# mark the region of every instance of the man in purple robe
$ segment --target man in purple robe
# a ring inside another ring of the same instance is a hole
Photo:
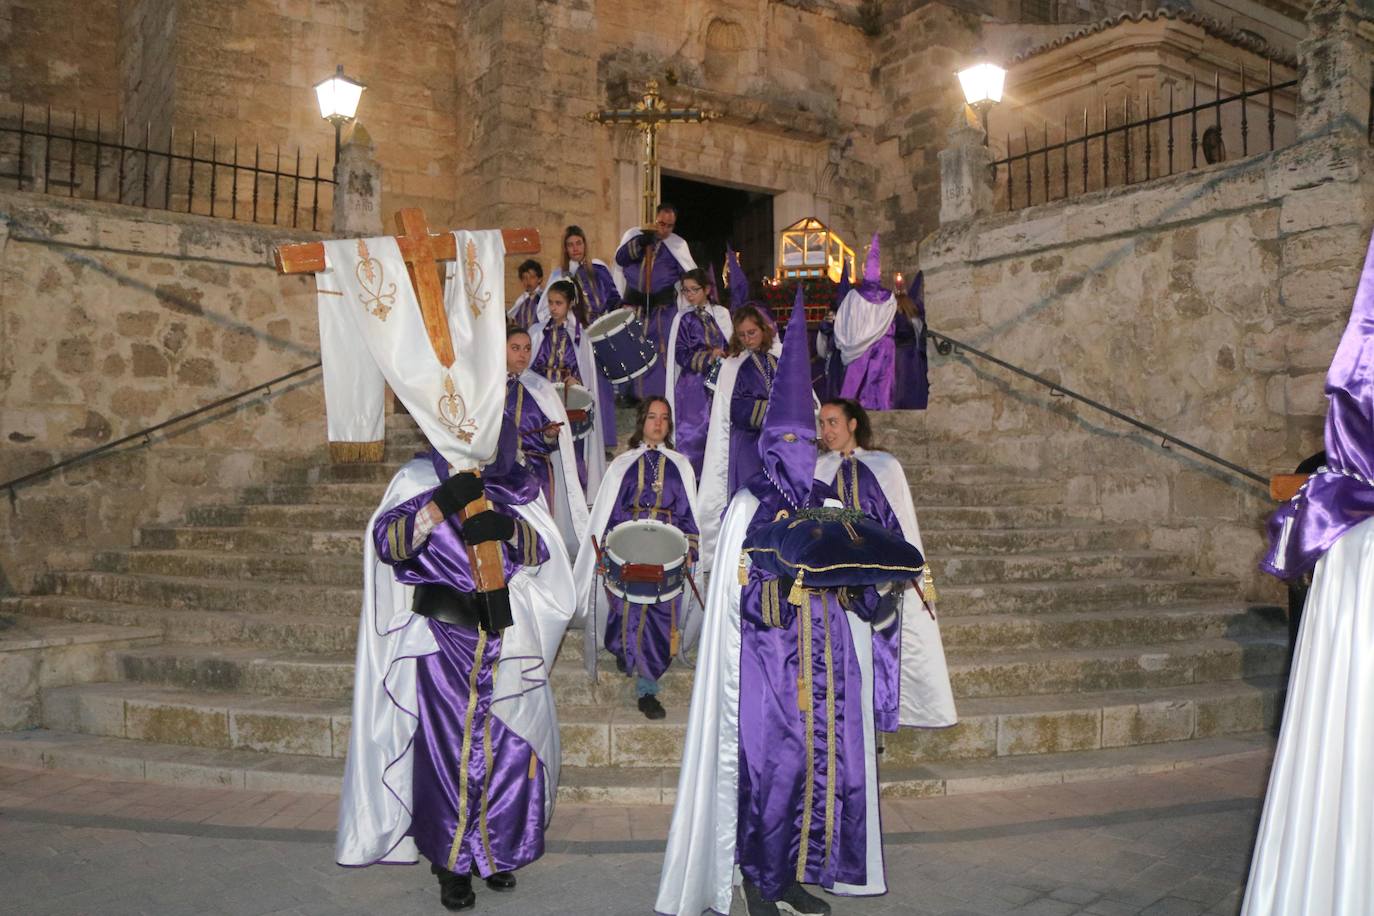
[[[863,280],[848,293],[836,312],[834,323],[834,341],[843,364],[843,378],[839,396],[856,401],[867,410],[886,410],[892,407],[895,364],[895,323],[896,303],[892,291],[881,285],[879,238],[875,232],[866,260]]]
[[[830,913],[830,905],[802,889],[811,882],[839,894],[875,894],[885,892],[878,821],[872,699],[871,626],[881,606],[875,589],[819,589],[777,577],[748,564],[741,550],[749,534],[833,496],[831,488],[813,478],[816,460],[815,431],[804,309],[793,309],[759,444],[762,468],[731,501],[718,542],[673,819],[656,906],[660,914],[696,916],[706,909],[729,912],[733,870],[739,866],[749,916]]]
[[[615,270],[623,276],[624,283],[617,283],[624,291],[624,304],[637,309],[648,340],[652,341],[659,356],[655,365],[635,381],[637,397],[665,395],[668,337],[678,295],[678,283],[686,272],[697,267],[685,241],[673,231],[677,220],[677,209],[670,203],[660,203],[653,228],[633,228],[625,233],[615,255]]]

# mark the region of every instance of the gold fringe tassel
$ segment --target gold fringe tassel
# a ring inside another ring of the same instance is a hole
[[[329,446],[330,458],[333,463],[372,463],[384,461],[385,444],[383,440],[365,442],[338,442],[330,441]]]

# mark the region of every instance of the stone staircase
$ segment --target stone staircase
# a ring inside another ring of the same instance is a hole
[[[1147,525],[1104,521],[1095,505],[1068,505],[1062,483],[1027,479],[1022,471],[981,465],[974,447],[916,437],[897,414],[876,423],[907,468],[940,589],[942,632],[962,721],[950,730],[907,730],[885,738],[880,774],[887,794],[941,794],[1157,770],[1266,750],[1282,688],[1287,634],[1280,609],[1241,603],[1236,582],[1189,575],[1187,558],[1150,549]],[[54,573],[43,594],[0,600],[0,620],[23,621],[27,630],[88,625],[108,641],[89,681],[42,688],[40,729],[0,734],[0,761],[101,773],[126,779],[336,793],[348,736],[363,527],[393,470],[420,442],[404,418],[391,418],[386,464],[291,469],[278,482],[245,492],[240,504],[197,507],[178,525],[143,527],[134,549],[94,553],[85,568]],[[634,709],[632,684],[605,664],[599,684],[582,671],[581,631],[570,631],[553,674],[564,752],[564,798],[636,804],[672,802],[692,673],[675,665],[662,682],[668,719],[649,723]]]

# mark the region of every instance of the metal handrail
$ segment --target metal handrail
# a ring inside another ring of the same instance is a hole
[[[93,458],[134,440],[143,439],[146,444],[153,433],[224,406],[264,389],[270,391],[271,387],[305,374],[321,367],[321,362],[317,362],[292,371],[179,415],[68,459],[47,466],[38,470],[0,484],[0,490],[8,490],[11,500],[15,499],[20,485],[49,476],[61,469]]]
[[[1067,396],[1160,438],[1162,446],[1167,447],[1171,443],[1223,467],[1236,474],[1269,488],[1269,478],[1218,456],[1164,431],[1066,387],[939,332],[927,328],[927,332],[936,342],[936,349],[942,356],[965,351],[1048,388],[1053,396]]]

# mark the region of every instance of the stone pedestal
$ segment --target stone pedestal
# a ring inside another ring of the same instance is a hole
[[[1307,16],[1308,36],[1298,47],[1302,70],[1300,83],[1299,136],[1312,137],[1336,130],[1367,131],[1371,100],[1371,62],[1374,58],[1374,19],[1358,0],[1316,0]]]
[[[374,156],[374,146],[366,129],[360,122],[355,122],[340,151],[335,174],[336,183],[334,199],[332,231],[336,237],[368,237],[381,235],[383,231],[381,204],[382,182],[381,168]]]
[[[992,153],[984,143],[984,133],[979,127],[972,124],[962,112],[947,134],[947,147],[939,152],[941,184],[940,223],[944,224],[969,219],[992,211],[994,186],[991,171]]]

